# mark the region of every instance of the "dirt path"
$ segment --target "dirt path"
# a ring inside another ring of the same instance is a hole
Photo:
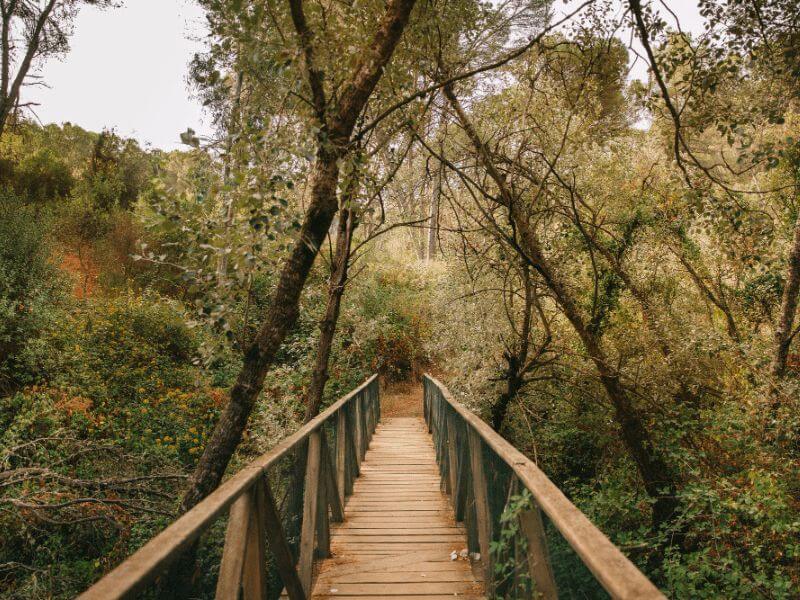
[[[381,412],[383,416],[390,417],[423,417],[422,391],[422,387],[421,383],[414,382],[390,383],[382,392]]]

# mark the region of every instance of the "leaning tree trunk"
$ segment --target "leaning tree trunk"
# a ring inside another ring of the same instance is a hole
[[[334,269],[329,283],[328,298],[325,313],[320,325],[320,336],[317,347],[317,354],[310,384],[306,396],[306,407],[305,422],[308,422],[318,415],[322,401],[325,386],[329,378],[329,362],[336,328],[340,312],[342,298],[347,280],[353,230],[356,228],[355,216],[350,208],[343,208],[339,215],[339,224],[333,265]]]
[[[539,273],[581,341],[590,359],[594,365],[612,406],[615,420],[620,429],[621,438],[636,466],[648,495],[654,500],[653,521],[655,529],[673,520],[679,506],[675,493],[678,487],[678,476],[652,442],[643,417],[631,401],[620,380],[620,375],[612,366],[613,362],[605,354],[597,337],[591,333],[572,293],[545,256],[539,238],[521,207],[522,203],[510,188],[504,176],[496,167],[489,152],[462,107],[450,86],[444,86],[443,90],[488,174],[498,187],[499,193],[494,199],[508,210],[509,219],[513,222],[519,238],[518,252]]]
[[[355,225],[355,217],[350,208],[342,208],[339,215],[339,224],[332,272],[329,284],[328,297],[325,313],[320,323],[320,336],[317,346],[317,352],[310,385],[305,396],[306,413],[304,421],[308,423],[318,415],[323,398],[325,386],[329,377],[329,364],[332,347],[348,273],[352,235]],[[291,477],[292,481],[289,496],[289,507],[288,514],[299,514],[302,510],[306,464],[306,452],[301,450],[296,453]],[[289,536],[299,535],[300,522],[295,522],[290,525]]]
[[[197,504],[219,485],[230,460],[239,443],[268,371],[279,348],[298,317],[300,296],[311,268],[338,208],[336,191],[339,179],[339,162],[344,156],[358,116],[364,108],[390,59],[408,21],[416,0],[390,0],[369,48],[365,49],[349,80],[343,85],[339,100],[333,111],[321,110],[319,116],[325,120],[310,177],[310,203],[297,241],[283,269],[260,329],[245,353],[242,367],[230,394],[229,402],[223,411],[199,461],[180,506],[180,511],[185,512]],[[306,51],[306,65],[312,91],[321,93],[321,73],[311,61],[308,48],[313,38],[303,22],[303,31],[296,26],[302,45]],[[296,2],[292,7],[294,13],[298,6]]]

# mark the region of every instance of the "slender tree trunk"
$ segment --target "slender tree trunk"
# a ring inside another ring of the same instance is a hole
[[[340,312],[342,298],[347,280],[353,230],[356,228],[355,216],[350,208],[344,207],[339,214],[339,222],[333,266],[334,267],[329,284],[328,297],[325,313],[320,325],[320,337],[318,342],[316,359],[311,381],[306,396],[306,408],[305,423],[317,416],[323,399],[324,389],[329,377],[329,361],[336,328]]]
[[[681,250],[674,250],[677,257],[702,295],[722,312],[726,321],[726,330],[730,339],[737,344],[741,344],[741,337],[737,325],[730,307],[721,290],[716,293],[704,279]],[[795,295],[795,306],[796,304],[796,293]]]
[[[439,214],[443,172],[444,167],[440,164],[436,174],[429,215],[429,226],[427,244],[427,261],[435,260],[437,251],[438,234],[439,228]]]
[[[220,254],[217,271],[217,283],[219,287],[224,286],[227,278],[228,262],[228,246],[230,242],[230,230],[232,226],[235,212],[233,196],[228,188],[231,180],[232,160],[231,154],[233,147],[233,141],[240,122],[239,114],[241,105],[241,97],[244,79],[244,75],[241,70],[237,75],[233,95],[233,104],[229,126],[223,177],[223,181],[225,192],[222,215],[223,221],[223,242],[225,246]]]
[[[774,334],[774,342],[771,369],[773,376],[780,378],[785,377],[788,356],[791,343],[793,338],[792,333],[798,302],[798,293],[800,289],[800,217],[798,217],[795,226],[792,245],[789,255],[784,288],[781,303],[779,315]]]
[[[522,202],[514,195],[503,176],[493,163],[491,156],[460,104],[451,87],[445,86],[442,90],[448,99],[487,172],[499,189],[497,201],[505,206],[519,236],[519,252],[539,274],[553,294],[562,311],[581,340],[590,360],[594,365],[612,406],[615,421],[619,425],[622,440],[636,465],[648,495],[654,499],[653,523],[656,528],[673,519],[679,504],[675,495],[679,478],[652,442],[643,418],[631,401],[620,380],[619,373],[612,367],[612,363],[605,354],[597,337],[591,334],[574,296],[544,255],[539,239],[522,209]]]

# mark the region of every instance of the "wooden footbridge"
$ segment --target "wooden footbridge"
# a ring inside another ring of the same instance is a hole
[[[230,478],[200,504],[173,523],[81,596],[83,600],[175,596],[175,590],[166,593],[162,575],[183,556],[192,552],[200,564],[218,564],[212,571],[196,569],[192,574],[194,589],[187,597],[257,600],[285,597],[295,600],[320,598],[420,600],[498,598],[603,598],[650,599],[663,597],[655,586],[561,493],[534,464],[453,398],[443,385],[431,377],[424,378],[424,420],[415,417],[382,419],[378,381],[375,375],[282,442]]]

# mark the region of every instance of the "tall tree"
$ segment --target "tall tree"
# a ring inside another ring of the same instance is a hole
[[[49,57],[62,54],[68,50],[75,17],[82,5],[105,7],[114,5],[112,0],[0,0],[0,138],[3,133],[13,112],[25,104],[20,101],[22,89],[32,76],[32,70]]]
[[[281,344],[298,317],[300,296],[312,266],[338,209],[337,188],[339,183],[340,163],[348,154],[351,138],[357,121],[390,60],[408,22],[416,0],[390,0],[376,25],[371,40],[358,54],[358,60],[333,99],[326,91],[326,75],[324,67],[317,59],[317,35],[307,20],[302,0],[289,0],[291,20],[303,62],[308,95],[317,131],[315,157],[311,169],[308,186],[309,202],[299,236],[282,270],[279,281],[255,339],[245,352],[243,366],[231,391],[229,402],[224,410],[197,466],[181,504],[182,512],[190,509],[217,487],[238,444],[262,387],[265,376]]]

